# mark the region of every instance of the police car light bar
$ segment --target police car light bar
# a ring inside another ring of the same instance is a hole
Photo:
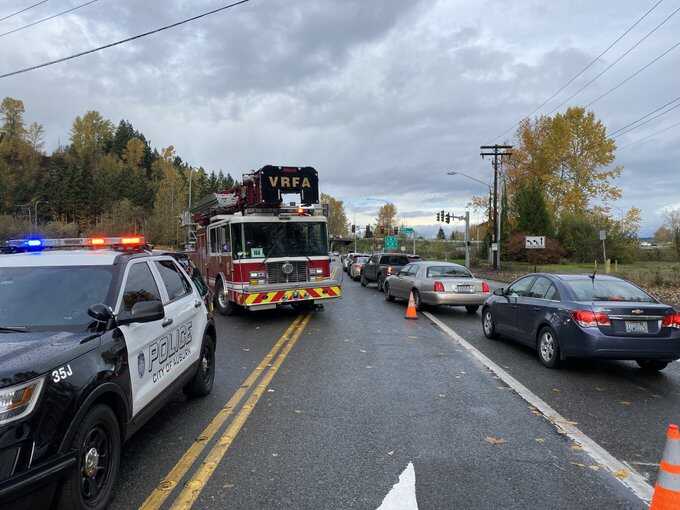
[[[117,247],[121,246],[130,248],[143,246],[146,244],[144,236],[132,236],[130,237],[104,237],[82,238],[42,239],[38,238],[16,239],[6,241],[5,246],[9,248],[20,250],[35,250],[51,248],[96,248]]]

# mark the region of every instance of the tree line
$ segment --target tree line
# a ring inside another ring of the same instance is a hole
[[[23,235],[34,230],[45,235],[119,235],[127,233],[142,233],[153,243],[177,246],[183,241],[179,218],[188,205],[190,180],[193,203],[206,194],[231,187],[234,181],[231,175],[192,166],[177,155],[173,146],[159,149],[152,147],[151,142],[126,119],[115,125],[96,111],[89,111],[73,120],[66,144],[49,153],[45,150],[43,127],[36,122],[26,125],[24,103],[18,99],[7,97],[0,104],[0,240]]]

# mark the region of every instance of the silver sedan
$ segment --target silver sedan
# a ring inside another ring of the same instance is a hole
[[[425,305],[437,306],[442,305],[464,306],[469,313],[474,313],[490,294],[490,288],[487,283],[474,277],[472,273],[464,266],[457,264],[445,262],[428,261],[412,263],[404,266],[398,274],[390,276],[385,280],[384,286],[385,300],[392,301],[399,299],[408,299],[411,292],[413,292],[416,308],[420,309]]]

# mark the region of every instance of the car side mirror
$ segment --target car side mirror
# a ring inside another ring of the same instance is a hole
[[[135,323],[145,323],[157,321],[162,319],[165,317],[164,308],[162,302],[158,300],[154,300],[152,301],[141,301],[134,304],[130,313],[124,317],[118,319],[117,321],[118,325],[123,325]]]
[[[112,309],[107,305],[100,303],[93,305],[89,307],[88,311],[88,315],[97,321],[102,322],[107,322],[112,319],[114,315]]]
[[[497,296],[505,296],[505,288],[498,288],[493,291],[493,294]]]

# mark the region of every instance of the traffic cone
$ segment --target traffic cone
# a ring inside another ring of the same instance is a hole
[[[408,305],[406,310],[405,317],[407,319],[417,320],[418,319],[417,312],[414,299],[413,292],[411,292],[409,296],[409,298]]]
[[[667,440],[660,466],[659,472],[650,508],[650,510],[675,510],[680,509],[680,428],[676,425],[672,424],[668,426],[667,436]]]

